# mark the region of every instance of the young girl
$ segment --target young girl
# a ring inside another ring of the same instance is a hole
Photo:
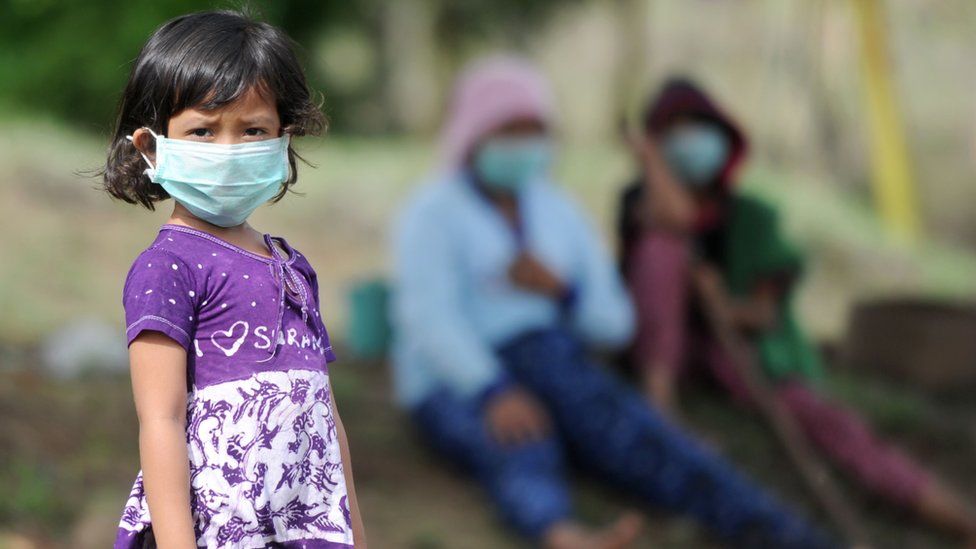
[[[342,548],[366,546],[355,495],[345,433],[331,396],[327,363],[336,360],[320,313],[316,274],[306,259],[283,239],[258,232],[247,223],[248,216],[262,203],[279,200],[297,179],[290,137],[319,132],[325,124],[286,36],[276,28],[233,12],[208,12],[177,17],[154,31],[136,61],[121,101],[119,117],[104,174],[105,189],[114,197],[153,209],[156,202],[173,197],[174,211],[151,245],[137,257],[128,274],[123,294],[135,402],[140,425],[141,470],[122,514],[115,548],[267,547]]]

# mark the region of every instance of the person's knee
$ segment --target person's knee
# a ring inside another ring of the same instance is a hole
[[[523,535],[531,539],[537,538],[551,525],[567,518],[570,513],[570,498],[563,467],[563,451],[556,437],[548,437],[514,446],[500,449],[494,457],[495,465],[484,480],[503,519]]]
[[[647,261],[659,266],[686,267],[690,259],[691,247],[687,236],[664,231],[647,231],[635,242],[633,256],[635,261],[642,262]]]
[[[537,440],[525,443],[519,450],[521,460],[526,464],[526,466],[538,471],[545,471],[557,474],[561,474],[563,468],[564,454],[564,450],[557,438],[553,435],[549,435]]]
[[[664,232],[648,232],[635,244],[628,263],[626,278],[638,308],[639,323],[649,323],[672,325],[681,322],[685,305],[684,301],[691,268],[691,248],[686,238]]]

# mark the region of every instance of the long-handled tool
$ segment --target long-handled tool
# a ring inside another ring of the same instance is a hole
[[[849,503],[828,469],[812,449],[807,438],[798,425],[796,420],[774,393],[756,367],[744,341],[734,326],[723,303],[725,296],[720,287],[702,282],[699,277],[695,277],[695,285],[699,295],[706,320],[746,386],[761,413],[783,445],[793,464],[823,509],[853,547],[864,548],[869,547],[866,533],[855,510]]]

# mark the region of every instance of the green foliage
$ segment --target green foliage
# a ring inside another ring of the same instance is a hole
[[[90,130],[106,132],[111,125],[114,110],[131,65],[143,43],[155,28],[167,20],[181,14],[211,9],[243,9],[262,19],[281,25],[297,39],[307,36],[322,26],[322,21],[335,21],[334,14],[344,18],[356,15],[349,2],[301,0],[286,2],[227,2],[192,0],[158,0],[151,2],[118,2],[110,0],[92,0],[84,2],[57,2],[50,0],[0,0],[0,99],[10,107],[27,107],[32,111],[47,112]]]
[[[509,42],[509,47],[522,45],[521,42],[532,35],[532,28],[538,28],[542,21],[557,8],[580,3],[582,0],[460,0],[441,3],[437,26],[440,39],[452,48],[464,45],[474,40],[483,40],[487,38],[499,37]]]
[[[115,108],[133,60],[152,31],[166,20],[181,14],[212,9],[239,9],[281,27],[301,45],[299,55],[305,58],[312,87],[326,92],[326,111],[335,127],[357,129],[356,112],[381,102],[384,64],[368,68],[372,75],[364,89],[347,89],[329,82],[309,57],[317,53],[309,49],[320,43],[322,37],[341,30],[353,30],[367,37],[373,50],[382,50],[384,5],[380,0],[208,0],[157,0],[149,2],[22,0],[0,0],[0,102],[9,109],[27,108],[31,111],[48,113],[92,132],[107,133],[111,127]],[[512,44],[555,7],[580,0],[468,0],[460,2],[421,0],[421,6],[435,11],[438,42],[444,46],[467,44],[491,35]]]
[[[109,125],[116,101],[127,76],[129,64],[136,56],[142,43],[157,25],[174,15],[207,7],[203,2],[184,0],[121,3],[108,1],[64,2],[25,0],[6,0],[0,10],[4,15],[0,21],[0,97],[13,104],[26,106],[34,110],[49,112],[92,129],[105,130]]]
[[[16,459],[13,463],[6,464],[0,463],[0,487],[4,488],[5,497],[0,500],[0,523],[6,522],[24,525],[38,523],[49,523],[61,518],[72,515],[71,510],[66,507],[60,494],[55,472],[36,463]]]

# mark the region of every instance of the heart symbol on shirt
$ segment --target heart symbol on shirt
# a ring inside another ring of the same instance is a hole
[[[250,327],[246,321],[237,321],[226,330],[218,330],[212,333],[211,338],[212,343],[228,357],[232,356],[237,352],[247,336]],[[231,339],[238,325],[243,325],[243,333],[233,342],[229,348],[226,348],[216,341],[217,336],[224,338]]]

